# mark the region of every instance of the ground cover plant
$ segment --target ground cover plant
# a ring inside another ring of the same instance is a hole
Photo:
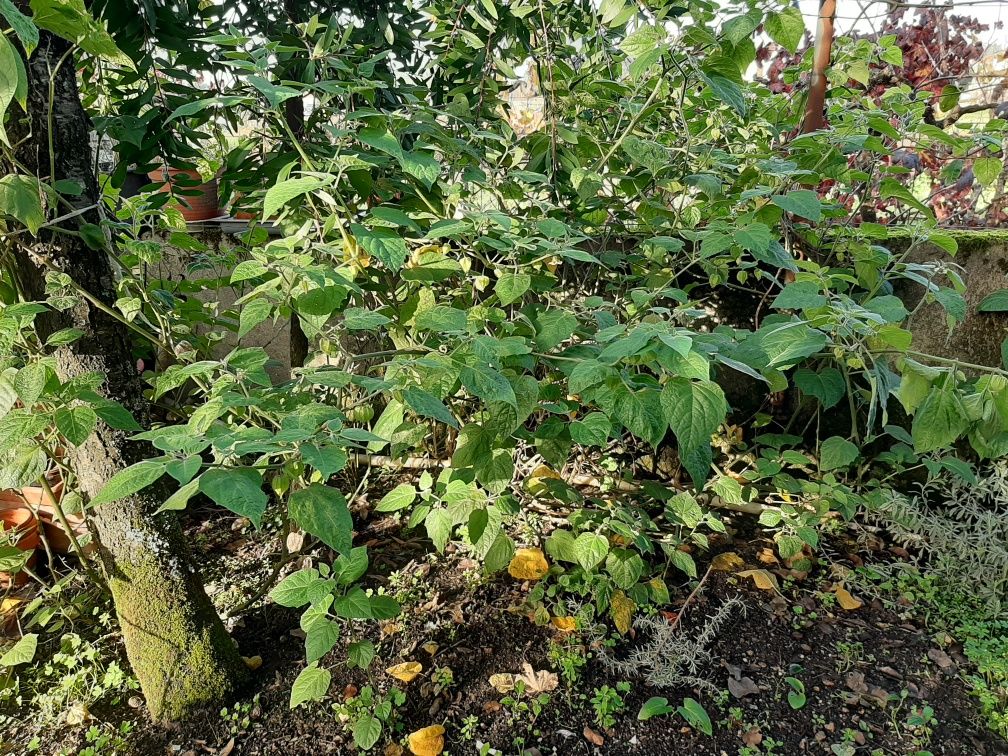
[[[916,350],[912,319],[937,305],[951,335],[973,312],[955,259],[960,237],[943,227],[900,152],[913,149],[967,165],[981,195],[1002,187],[1004,119],[964,123],[957,96],[927,89],[899,79],[905,49],[919,53],[920,36],[897,33],[834,39],[824,111],[811,118],[804,98],[813,66],[803,16],[790,6],[761,3],[498,2],[178,3],[0,2],[2,280],[0,284],[0,484],[36,529],[5,519],[0,563],[10,587],[2,610],[11,638],[1,658],[4,747],[15,753],[641,753],[1006,753],[1005,458],[1008,444],[1008,345],[995,365]],[[187,220],[212,182],[246,224],[226,241]],[[540,104],[529,118],[511,95],[521,81],[533,82]],[[271,327],[288,334],[279,360],[255,339]],[[978,306],[999,317],[1008,307],[1003,285]],[[765,82],[751,68],[770,49],[780,62]],[[923,247],[942,251],[937,263],[916,261]]]

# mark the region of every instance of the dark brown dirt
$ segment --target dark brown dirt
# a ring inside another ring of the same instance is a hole
[[[590,658],[575,686],[560,685],[538,717],[511,710],[488,682],[492,673],[519,673],[526,662],[536,670],[554,669],[549,657],[551,641],[574,643],[556,629],[534,625],[524,604],[527,587],[506,577],[488,583],[479,581],[477,566],[457,553],[432,558],[427,541],[404,539],[377,522],[358,538],[380,556],[368,580],[372,587],[387,585],[390,572],[400,573],[393,588],[408,596],[403,617],[378,629],[372,622],[351,626],[322,664],[334,673],[329,701],[289,710],[290,686],[304,665],[304,648],[298,629],[299,612],[267,602],[247,612],[232,628],[243,654],[263,658],[252,683],[236,703],[248,704],[249,726],[232,728],[217,709],[202,712],[175,729],[141,721],[130,739],[132,753],[146,755],[288,756],[355,753],[352,739],[331,705],[368,683],[382,693],[397,685],[408,693],[394,725],[372,753],[381,753],[388,742],[402,742],[408,732],[436,723],[446,726],[447,754],[477,754],[477,741],[488,743],[505,754],[615,756],[813,754],[1008,756],[1008,744],[984,728],[960,677],[969,670],[956,647],[940,649],[924,625],[875,600],[854,611],[844,611],[821,592],[827,570],[820,567],[779,596],[733,574],[713,572],[680,622],[685,633],[697,632],[707,616],[731,596],[740,596],[747,610],[722,627],[711,647],[714,662],[702,673],[722,692],[717,696],[686,689],[652,689],[633,679],[617,724],[608,731],[596,724],[590,699],[597,688],[619,682],[596,658]],[[277,546],[232,529],[229,517],[193,526],[218,586],[237,571],[266,573],[263,559]],[[674,708],[688,695],[701,701],[714,725],[711,737],[694,731],[677,712],[640,722],[636,714],[648,697],[665,696]],[[345,668],[346,645],[365,636],[377,643],[378,656],[367,673]],[[405,660],[421,661],[425,670],[406,686],[383,673],[386,667]],[[758,536],[748,531],[738,548],[749,564],[758,566]],[[797,709],[788,704],[789,676],[805,685],[807,702]],[[435,691],[431,673],[438,667],[451,669],[455,682],[445,691]],[[92,712],[109,722],[137,716],[123,704],[119,710],[103,707]],[[929,728],[914,728],[907,718],[926,705],[935,712]],[[692,586],[685,584],[673,591],[673,606],[681,606]],[[52,741],[70,743],[81,734],[69,728]],[[463,735],[466,717],[475,717],[469,738]],[[598,655],[591,641],[582,640],[586,654]],[[43,743],[42,754],[61,752]]]

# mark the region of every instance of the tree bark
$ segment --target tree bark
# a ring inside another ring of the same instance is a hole
[[[177,520],[170,514],[154,514],[163,499],[164,487],[154,486],[138,494],[97,509],[91,514],[100,557],[112,596],[129,660],[141,686],[152,716],[160,721],[181,719],[198,706],[217,702],[231,694],[248,673],[237,649],[206,594]],[[73,57],[67,42],[42,30],[39,46],[28,63],[29,94],[28,113],[21,126],[31,135],[19,149],[19,159],[46,181],[71,180],[83,188],[79,197],[66,197],[79,209],[95,206],[100,194],[92,166],[89,119],[81,106]],[[73,326],[84,332],[79,341],[55,351],[56,368],[63,382],[88,373],[104,375],[103,396],[124,405],[145,428],[149,421],[149,407],[135,365],[128,333],[123,324],[84,298],[67,311],[51,313],[39,326],[42,332]],[[44,288],[44,267],[57,268],[110,310],[116,298],[115,275],[107,252],[89,248],[78,235],[44,232],[18,252],[19,282],[29,296],[40,297]],[[88,440],[72,452],[72,461],[85,502],[95,496],[113,474],[155,453],[147,444],[130,441],[126,432],[100,424]],[[98,214],[92,210],[62,225],[99,222]]]

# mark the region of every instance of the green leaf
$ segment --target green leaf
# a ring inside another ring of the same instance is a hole
[[[557,309],[551,309],[539,313],[536,319],[536,333],[535,340],[537,348],[544,352],[548,352],[565,340],[571,338],[578,325],[578,320],[573,314],[565,310]]]
[[[786,212],[805,218],[813,222],[821,221],[822,214],[822,204],[817,194],[811,190],[804,189],[791,191],[784,195],[772,195],[771,201]]]
[[[345,497],[336,489],[320,483],[315,483],[304,489],[296,491],[290,496],[288,508],[290,515],[301,528],[318,538],[335,551],[342,554],[348,551],[352,544],[352,520]]]
[[[984,157],[975,160],[973,166],[974,175],[979,183],[983,186],[990,186],[997,180],[1001,173],[1003,168],[1003,164],[1001,159],[992,157]]]
[[[199,480],[190,480],[181,486],[161,504],[157,511],[175,511],[185,509],[190,499],[199,489]]]
[[[348,665],[352,668],[355,666],[361,669],[366,669],[371,663],[375,656],[375,647],[372,641],[366,640],[355,642],[350,644],[348,648]]]
[[[779,12],[772,12],[767,15],[764,25],[765,30],[772,40],[783,47],[792,54],[796,53],[805,35],[805,24],[800,10],[795,7],[789,7]]]
[[[505,271],[500,274],[495,285],[494,290],[497,295],[499,300],[502,305],[507,305],[519,300],[530,287],[531,283],[531,276],[527,274],[515,273],[509,271]]]
[[[642,706],[637,717],[639,721],[645,721],[653,717],[667,714],[675,711],[672,707],[668,705],[668,699],[664,697],[650,697]]]
[[[678,713],[693,727],[706,735],[711,736],[713,731],[710,718],[703,706],[697,701],[691,697],[686,697],[682,705],[677,708]]]
[[[517,409],[517,399],[513,388],[506,378],[499,372],[489,367],[478,365],[472,367],[466,366],[461,369],[460,376],[461,382],[472,395],[486,402],[503,402]]]
[[[829,302],[820,292],[820,287],[818,283],[811,281],[797,281],[787,285],[774,300],[771,306],[777,309],[786,309],[799,310],[824,306]]]
[[[604,413],[594,412],[577,421],[570,423],[570,436],[577,443],[589,446],[604,446],[608,439],[612,423]]]
[[[337,598],[333,605],[334,611],[340,616],[346,619],[373,619],[371,603],[366,593],[359,587],[355,587],[349,593],[344,596]]]
[[[347,586],[361,578],[367,571],[369,560],[366,547],[354,547],[347,552],[338,556],[332,565],[332,576],[336,581],[338,585]]]
[[[446,305],[436,305],[423,311],[415,317],[416,327],[421,330],[427,330],[442,333],[465,333],[468,319],[467,314],[464,310]]]
[[[834,368],[827,367],[816,373],[806,368],[799,368],[794,375],[795,385],[805,394],[816,398],[821,402],[824,409],[829,409],[836,405],[844,395],[846,388],[846,384],[840,371]]]
[[[977,312],[1003,312],[1008,311],[1008,289],[1001,289],[988,295],[981,301],[977,307]]]
[[[324,481],[344,468],[348,460],[346,453],[340,446],[318,446],[309,444],[301,447],[301,454],[304,461],[320,473]]]
[[[0,667],[12,667],[31,662],[34,658],[37,649],[38,639],[37,634],[30,633],[23,636],[9,649],[4,654],[0,659]]]
[[[860,452],[858,447],[848,440],[835,435],[821,442],[819,468],[823,471],[849,467],[859,456]]]
[[[303,703],[322,700],[327,693],[331,683],[331,674],[329,670],[318,667],[316,662],[303,669],[292,685],[290,696],[290,708],[293,709]]]
[[[401,607],[392,597],[385,595],[374,595],[369,598],[369,609],[371,618],[378,620],[386,620],[398,616],[401,612]]]
[[[654,141],[643,139],[630,134],[621,145],[621,149],[630,157],[634,164],[645,167],[653,173],[657,173],[669,166],[670,162],[668,150],[662,145]]]
[[[707,85],[710,91],[722,102],[727,105],[741,117],[745,117],[748,110],[742,88],[735,82],[721,75],[714,73],[701,72],[700,75]]]
[[[646,567],[640,555],[627,549],[613,549],[607,557],[605,563],[605,568],[611,577],[616,586],[626,591],[631,590],[644,573]]]
[[[206,471],[199,479],[199,489],[217,504],[241,516],[248,517],[257,528],[261,525],[261,521],[268,499],[262,488],[262,477],[258,471],[248,468],[213,468]]]
[[[951,446],[954,441],[968,429],[969,423],[967,412],[958,393],[954,389],[934,387],[914,415],[911,430],[915,452],[920,454]]]
[[[484,570],[486,574],[492,574],[500,571],[507,567],[511,560],[515,552],[515,545],[511,538],[505,533],[499,533],[484,557]]]
[[[294,177],[279,182],[268,189],[263,201],[263,217],[267,219],[272,217],[290,201],[329,184],[332,180],[311,176]]]
[[[28,57],[39,43],[39,32],[33,21],[25,15],[9,0],[0,0],[0,13],[7,21],[10,26],[21,41]],[[0,113],[4,109],[0,107]]]
[[[571,550],[574,561],[586,571],[590,571],[602,563],[609,551],[609,544],[607,539],[602,535],[586,532],[579,535],[573,542]]]
[[[764,252],[769,249],[770,244],[773,239],[770,228],[766,225],[758,222],[754,222],[738,228],[733,233],[733,238],[735,242],[745,250]]]
[[[123,499],[145,488],[157,480],[164,474],[166,467],[166,462],[162,460],[143,460],[115,474],[103,487],[91,502],[93,507]]]
[[[396,138],[384,128],[370,127],[362,130],[358,133],[358,138],[364,143],[378,150],[396,158],[403,170],[419,179],[429,188],[437,178],[440,172],[440,165],[434,156],[419,149],[415,149],[409,152],[404,151]]]
[[[4,125],[6,111],[12,101],[16,101],[24,108],[26,104],[27,88],[27,77],[23,61],[14,47],[4,35],[0,35],[0,141],[10,146]]]
[[[295,608],[309,604],[314,604],[322,600],[331,593],[336,584],[334,579],[322,579],[316,569],[310,568],[297,571],[288,576],[272,589],[269,595],[279,605],[291,608]]]
[[[899,67],[903,67],[903,54],[901,48],[894,44],[885,48],[880,54],[880,59],[893,65]]]
[[[391,322],[390,318],[380,313],[357,307],[353,307],[345,309],[343,324],[347,330],[375,330]]]
[[[645,54],[665,41],[667,32],[663,26],[642,26],[623,39],[619,44],[621,50],[630,57],[635,58]]]
[[[380,512],[392,512],[400,510],[411,505],[416,500],[416,488],[411,484],[407,483],[403,483],[398,485],[384,496],[375,507],[373,511]]]
[[[382,730],[382,724],[377,718],[368,713],[364,713],[353,723],[352,732],[354,742],[357,747],[362,750],[369,750],[377,743],[381,736]]]
[[[57,428],[66,440],[75,446],[79,446],[89,437],[97,422],[97,414],[89,406],[78,406],[70,408],[62,408],[56,411],[55,420]]]
[[[95,20],[85,6],[84,0],[31,0],[30,4],[35,25],[77,44],[86,52],[111,61],[135,70],[135,66],[131,58],[119,49],[105,27]]]
[[[403,398],[413,411],[421,416],[430,418],[455,428],[460,426],[447,407],[437,397],[422,389],[416,388],[411,388],[403,391]]]
[[[35,236],[46,221],[41,201],[40,187],[37,178],[9,173],[0,179],[0,212],[13,218],[25,226]],[[1,88],[0,90],[0,111],[4,106]],[[2,57],[3,44],[9,44],[4,40],[0,45],[0,57]],[[0,123],[0,139],[6,140]],[[0,88],[4,85],[0,73]]]
[[[358,243],[363,247],[368,254],[382,262],[388,269],[394,272],[399,270],[410,255],[405,240],[394,230],[383,227],[370,229],[355,223],[351,225],[351,230]]]
[[[613,413],[617,420],[621,423],[635,436],[649,443],[652,447],[656,447],[665,435],[668,426],[662,408],[660,392],[650,389],[645,389],[635,392],[622,385],[616,387]]]
[[[269,300],[260,297],[248,301],[243,305],[239,315],[239,327],[237,335],[239,339],[243,338],[269,317],[273,309],[273,305]]]
[[[947,113],[955,108],[959,103],[961,92],[955,85],[948,84],[943,87],[940,94],[939,102],[939,106],[941,110]]]
[[[305,644],[307,663],[317,662],[334,647],[340,638],[340,626],[328,619],[319,619],[311,624],[306,631]]]
[[[663,388],[661,395],[661,405],[669,425],[678,440],[680,459],[698,488],[702,487],[708,476],[712,460],[711,437],[727,416],[727,403],[722,389],[715,383],[707,381],[693,381],[682,378],[673,378]]]
[[[442,509],[436,509],[431,511],[424,522],[427,534],[435,546],[439,553],[443,553],[445,547],[449,539],[454,526],[452,519],[446,510]]]

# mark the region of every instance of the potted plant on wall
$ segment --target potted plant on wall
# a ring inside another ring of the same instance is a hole
[[[204,221],[222,216],[220,204],[218,179],[228,153],[227,136],[219,130],[215,130],[214,137],[204,140],[200,154],[189,161],[180,161],[176,164],[163,163],[147,173],[150,180],[159,187],[157,191],[170,193],[173,197],[171,203],[178,207],[186,222]]]

